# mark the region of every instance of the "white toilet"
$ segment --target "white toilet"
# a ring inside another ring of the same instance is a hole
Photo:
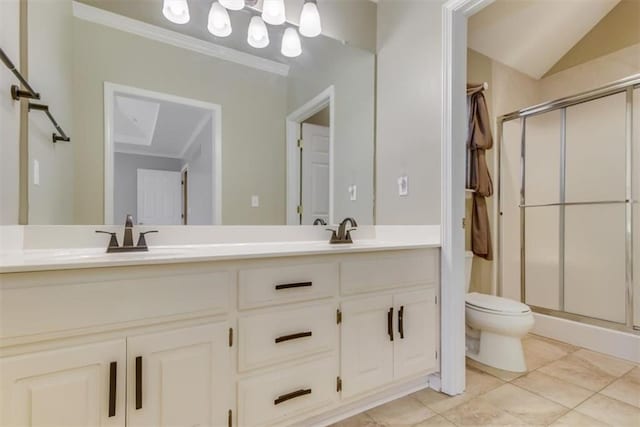
[[[477,293],[469,293],[473,252],[467,252],[465,256],[466,292],[466,332],[467,357],[489,366],[504,370],[516,372],[523,372],[527,370],[521,339],[531,330],[534,324],[534,318],[530,308],[525,304],[512,300],[496,296]]]

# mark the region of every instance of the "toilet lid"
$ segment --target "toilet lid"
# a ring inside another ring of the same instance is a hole
[[[504,313],[521,314],[530,312],[530,308],[525,304],[509,299],[491,295],[477,293],[473,292],[466,295],[466,304],[472,306],[477,307],[478,309]]]

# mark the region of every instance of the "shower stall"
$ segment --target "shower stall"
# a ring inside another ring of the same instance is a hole
[[[640,210],[638,203],[640,188],[640,74],[578,95],[526,108],[498,118],[498,282],[499,294],[522,301],[532,307],[535,312],[630,332],[640,330]]]

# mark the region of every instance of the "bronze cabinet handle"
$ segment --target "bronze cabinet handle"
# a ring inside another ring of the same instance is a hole
[[[142,356],[138,356],[135,360],[135,406],[136,410],[141,409],[142,407]]]
[[[275,343],[277,344],[283,342],[312,336],[312,332],[310,331],[306,331],[308,332],[302,332],[289,335],[282,336],[275,338]]]
[[[276,285],[275,288],[277,290],[305,287],[310,287],[312,286],[312,282],[300,282],[298,283],[293,283]]]
[[[116,414],[116,399],[117,377],[117,362],[110,362],[109,387],[108,410],[108,417],[114,417]]]
[[[398,330],[401,339],[404,339],[404,306],[401,306],[398,312]]]
[[[298,397],[310,394],[312,393],[312,389],[301,389],[290,393],[279,396],[278,398],[274,400],[274,405],[278,405],[279,404]]]
[[[387,315],[387,330],[389,337],[390,341],[394,341],[393,327],[392,322],[393,324],[393,307],[391,307],[388,312]]]

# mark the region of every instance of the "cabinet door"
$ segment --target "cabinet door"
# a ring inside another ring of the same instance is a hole
[[[393,343],[388,332],[388,317],[389,311],[392,307],[393,300],[391,296],[376,296],[344,302],[342,306],[341,359],[341,374],[343,381],[343,397],[350,397],[386,384],[393,379]]]
[[[0,359],[1,398],[0,415],[0,426],[66,426],[125,426],[125,375],[126,343],[123,339],[114,341],[8,357]]]
[[[396,294],[394,297],[396,338],[394,342],[394,378],[398,379],[420,373],[435,370],[436,366],[436,318],[435,287],[423,290]]]
[[[128,374],[128,426],[220,426],[227,425],[228,411],[231,407],[229,401],[232,391],[230,375],[231,363],[231,353],[228,344],[228,323],[223,322],[129,338],[127,342]]]

